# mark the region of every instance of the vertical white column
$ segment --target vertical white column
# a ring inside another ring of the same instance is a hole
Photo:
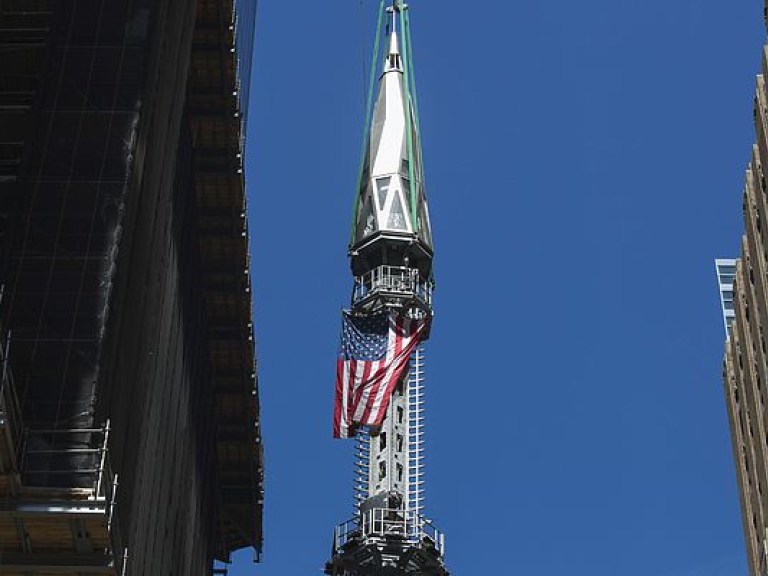
[[[355,461],[353,493],[354,499],[354,507],[353,514],[357,514],[360,506],[369,495],[369,487],[370,449],[370,438],[366,432],[362,431],[356,435]]]
[[[415,351],[412,357],[408,391],[409,407],[409,442],[408,475],[409,479],[407,496],[407,508],[419,515],[423,514],[424,502],[424,378],[425,374],[424,363],[424,347],[421,343]]]

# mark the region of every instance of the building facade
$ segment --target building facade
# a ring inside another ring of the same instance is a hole
[[[0,313],[2,368],[0,403],[0,574],[211,574],[214,559],[227,561],[232,551],[245,547],[261,548],[262,459],[251,304],[243,160],[246,99],[240,93],[248,85],[256,1],[212,0],[4,0],[0,5]]]
[[[726,334],[723,379],[742,514],[743,529],[750,575],[758,576],[768,575],[768,416],[766,409],[768,378],[768,351],[765,332],[768,328],[768,232],[768,183],[764,174],[768,163],[768,93],[765,80],[768,73],[768,48],[764,48],[762,62],[763,73],[758,76],[754,106],[756,139],[746,173],[743,197],[743,210],[745,231],[741,244],[741,257],[735,261],[718,260],[717,265]]]

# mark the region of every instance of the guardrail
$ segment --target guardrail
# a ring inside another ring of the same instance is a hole
[[[13,376],[9,366],[10,340],[10,331],[0,341],[0,428],[7,428],[8,434],[5,439],[7,443],[6,449],[13,460],[18,459],[18,451],[21,444],[23,432],[23,425],[20,405],[13,380]]]
[[[416,297],[423,301],[425,305],[431,306],[433,286],[431,281],[427,281],[421,278],[417,269],[397,266],[382,265],[361,276],[355,278],[352,298],[355,303],[377,295],[388,295],[410,297]]]
[[[335,532],[335,550],[338,550],[354,540],[366,540],[374,543],[395,540],[399,540],[404,544],[412,546],[433,547],[442,555],[444,554],[445,540],[444,534],[437,529],[432,523],[413,511],[394,509],[375,508],[362,513],[359,516],[337,526]]]
[[[110,424],[108,420],[104,428],[36,429],[28,429],[24,431],[20,462],[20,470],[25,486],[80,489],[86,492],[85,496],[88,502],[104,510],[115,574],[124,575],[127,570],[128,553],[121,534],[117,503],[118,476],[112,469],[109,452]]]

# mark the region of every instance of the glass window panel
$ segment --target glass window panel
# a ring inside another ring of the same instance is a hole
[[[407,230],[403,206],[400,198],[400,194],[395,194],[389,216],[387,227],[394,230]]]
[[[385,203],[388,191],[390,187],[391,177],[386,177],[377,179],[377,192],[378,196],[379,210],[383,210]]]
[[[357,231],[356,235],[358,241],[368,236],[376,231],[377,227],[375,214],[372,199],[372,195],[369,189],[361,203],[361,210],[359,214],[357,225]]]
[[[376,219],[373,208],[371,200],[371,196],[366,197],[364,213],[365,217],[364,223],[363,236],[367,236],[373,233],[376,229]]]
[[[418,232],[420,237],[427,245],[431,246],[432,244],[431,230],[426,199],[422,196],[418,209],[418,218],[419,230]]]

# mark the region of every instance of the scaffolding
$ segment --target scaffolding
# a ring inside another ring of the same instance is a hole
[[[9,573],[9,555],[36,556],[20,573],[53,572],[64,575],[71,561],[72,573],[122,573],[127,563],[116,517],[116,484],[109,457],[109,430],[99,412],[103,339],[108,331],[113,284],[134,164],[142,108],[147,106],[145,90],[148,54],[152,47],[151,2],[4,0],[0,5],[0,244],[3,281],[8,284],[0,315],[2,326],[13,326],[13,339],[2,336],[3,372],[0,392],[0,507],[11,511],[0,511],[0,574]],[[192,141],[195,223],[200,238],[191,238],[192,251],[199,254],[208,358],[214,389],[216,482],[220,488],[210,508],[218,510],[215,557],[226,562],[234,550],[252,545],[260,555],[262,538],[263,466],[253,329],[243,160],[245,111],[256,0],[198,0],[184,113]],[[19,508],[30,502],[34,515],[19,519]],[[58,554],[57,566],[45,564],[44,551]],[[119,448],[112,446],[116,464],[121,462]],[[237,50],[249,52],[240,61]],[[122,498],[133,484],[125,484]]]
[[[55,574],[76,576],[84,572],[123,576],[127,570],[128,552],[121,534],[117,506],[118,476],[113,472],[109,449],[109,422],[99,428],[67,428],[47,429],[26,426],[19,408],[13,375],[8,366],[9,340],[7,336],[0,340],[2,355],[2,379],[0,383],[0,501],[0,574]]]
[[[103,265],[109,258],[110,217],[98,211],[104,199],[121,190],[119,181],[104,173],[102,182],[92,170],[101,168],[112,147],[118,146],[122,163],[122,139],[108,143],[107,117],[116,130],[121,126],[104,112],[119,113],[111,101],[111,89],[118,90],[119,81],[108,87],[85,83],[87,49],[69,55],[67,75],[58,79],[56,105],[45,87],[56,80],[44,75],[54,59],[60,65],[66,57],[50,50],[55,16],[61,6],[51,0],[5,0],[0,7],[0,240],[3,285],[0,361],[0,574],[124,574],[127,556],[117,519],[117,476],[113,473],[109,453],[109,425],[96,426],[92,414],[93,383],[87,377],[93,375],[97,356],[93,351],[100,337],[99,312],[106,286]],[[75,162],[71,139],[64,154],[60,134],[77,134],[91,173]],[[94,120],[85,131],[73,132],[73,126],[82,126],[85,115]],[[101,56],[111,58],[119,38]]]

